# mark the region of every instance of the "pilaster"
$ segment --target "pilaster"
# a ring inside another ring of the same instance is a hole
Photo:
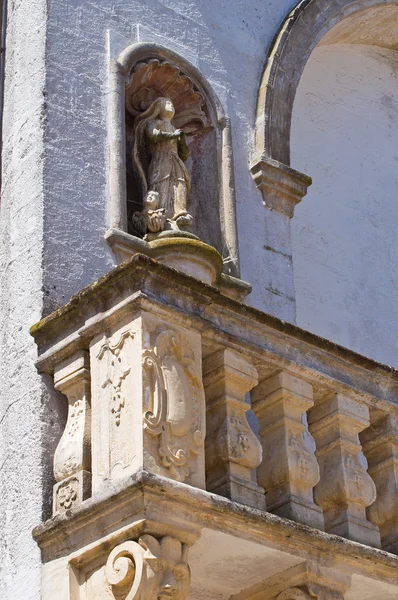
[[[65,429],[55,452],[54,459],[54,475],[57,482],[54,487],[53,500],[53,513],[61,513],[80,504],[91,495],[91,405],[89,359],[87,351],[79,351],[56,366],[54,374],[55,388],[65,394],[68,399],[68,417]]]
[[[141,310],[133,319],[126,318],[94,337],[90,346],[93,397],[93,493],[97,493],[114,482],[145,468],[152,472],[199,487],[205,488],[204,453],[205,423],[205,403],[201,372],[201,339],[198,333],[152,315]]]

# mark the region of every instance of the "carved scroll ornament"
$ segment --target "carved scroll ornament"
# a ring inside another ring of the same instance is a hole
[[[115,547],[109,556],[105,568],[105,585],[111,597],[117,600],[185,600],[189,589],[190,579],[190,572],[187,560],[187,547],[178,540],[167,535],[159,540],[149,535],[144,535],[137,541],[127,541]]]
[[[179,334],[171,330],[166,330],[159,335],[154,349],[146,349],[143,354],[144,385],[147,410],[143,416],[144,426],[148,436],[159,436],[158,454],[161,464],[169,470],[171,476],[178,481],[183,481],[189,476],[191,461],[204,444],[205,430],[205,406],[204,393],[201,375],[194,352],[189,343]]]

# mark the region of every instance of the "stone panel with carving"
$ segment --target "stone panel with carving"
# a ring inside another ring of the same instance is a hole
[[[194,466],[203,447],[205,434],[205,416],[204,411],[205,403],[200,364],[198,364],[197,355],[188,340],[179,332],[169,329],[158,334],[154,347],[143,351],[144,388],[145,408],[143,418],[144,428],[147,435],[158,439],[158,460],[162,467],[166,468],[173,479],[184,481],[197,470]]]
[[[200,335],[169,323],[143,312],[134,321],[112,328],[105,334],[99,334],[92,344],[93,417],[93,487],[97,490],[104,486],[108,480],[120,479],[136,472],[141,468],[204,488],[205,401],[201,375],[201,352]]]

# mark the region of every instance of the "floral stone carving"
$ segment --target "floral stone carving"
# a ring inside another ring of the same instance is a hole
[[[111,405],[111,412],[114,416],[116,425],[120,425],[122,410],[125,405],[125,400],[122,389],[125,378],[129,375],[131,368],[126,366],[120,355],[125,341],[128,337],[132,337],[131,331],[124,331],[121,335],[117,342],[112,345],[108,340],[104,343],[99,352],[97,357],[100,361],[107,350],[113,355],[108,365],[108,373],[106,378],[102,383],[102,388],[110,386],[112,390]]]
[[[179,481],[184,481],[197,470],[198,455],[203,449],[205,433],[205,404],[201,373],[194,350],[183,336],[173,330],[165,330],[157,337],[155,347],[143,351],[144,391],[146,409],[143,418],[146,435],[159,438],[158,455],[161,465],[169,471],[171,477]]]
[[[188,547],[178,540],[169,536],[165,536],[159,540],[152,536],[144,534],[138,541],[127,541],[114,548],[110,554],[105,567],[105,584],[110,596],[118,600],[185,600],[188,593],[190,581],[190,572],[187,560]]]

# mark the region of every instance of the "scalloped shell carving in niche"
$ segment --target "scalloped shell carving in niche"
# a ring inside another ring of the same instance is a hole
[[[173,121],[174,127],[184,129],[185,133],[192,135],[203,131],[211,127],[206,111],[204,98],[195,87],[194,82],[175,65],[159,59],[150,59],[144,62],[137,63],[132,69],[130,82],[126,90],[126,108],[129,114],[134,117],[146,110],[158,97],[167,97],[173,102],[176,113]]]

